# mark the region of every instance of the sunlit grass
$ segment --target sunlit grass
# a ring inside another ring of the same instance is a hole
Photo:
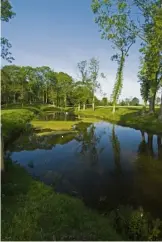
[[[91,109],[86,109],[85,111],[81,110],[80,112],[77,111],[75,112],[81,115],[85,115],[95,117],[100,117],[101,119],[105,119],[111,122],[117,123],[118,124],[127,126],[152,132],[157,133],[162,133],[162,122],[158,120],[158,108],[155,114],[151,114],[145,113],[147,114],[142,114],[142,109],[137,106],[138,107],[128,107],[130,108],[122,107],[123,108],[117,107],[116,110],[115,114],[112,113],[112,107],[108,107],[104,108],[105,107],[100,108],[96,108],[95,112]]]
[[[99,119],[95,118],[80,118],[79,120],[73,121],[43,121],[35,120],[31,121],[32,126],[36,129],[40,129],[42,134],[43,130],[45,130],[49,129],[49,131],[45,133],[49,133],[51,131],[74,131],[73,126],[81,122],[88,123],[99,122]]]

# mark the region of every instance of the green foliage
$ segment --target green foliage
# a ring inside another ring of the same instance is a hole
[[[2,126],[2,134],[4,139],[4,143],[7,143],[12,139],[17,137],[22,130],[23,132],[26,128],[28,129],[27,123],[34,117],[34,113],[31,111],[24,109],[19,109],[15,110],[4,110],[3,109],[1,118]]]
[[[12,10],[12,7],[9,1],[10,0],[1,0],[1,21],[8,22],[11,18],[15,16],[15,14]],[[1,57],[11,63],[14,59],[11,55],[11,52],[9,50],[12,46],[6,38],[2,37],[1,38]]]
[[[9,1],[10,0],[1,0],[1,20],[7,22],[13,17],[15,16],[15,14],[12,10],[12,7]]]
[[[116,101],[117,102],[121,92],[123,83],[123,72],[124,64],[125,60],[123,55],[120,60],[119,66],[117,72],[116,80],[113,90],[112,97],[113,105],[116,105]]]
[[[142,240],[160,240],[162,235],[161,233],[162,229],[162,223],[159,219],[153,220],[149,213],[145,213],[142,208],[141,208],[134,210],[132,207],[128,206],[119,206],[118,208],[110,213],[109,218],[112,222],[113,226],[118,232],[122,234],[123,238],[127,240],[131,240],[135,241]]]
[[[22,67],[14,65],[9,66],[4,66],[1,71],[2,75],[2,103],[6,104],[12,103],[16,103],[21,102],[23,106],[26,103],[51,103],[57,105],[63,105],[65,102],[65,98],[68,99],[72,91],[73,81],[72,77],[67,74],[62,72],[58,73],[54,72],[47,66],[34,68],[29,66],[22,66]]]
[[[114,108],[119,98],[122,89],[123,75],[123,71],[125,59],[128,54],[130,47],[135,43],[135,39],[137,34],[137,29],[135,23],[131,20],[130,15],[130,7],[126,0],[122,1],[118,0],[113,1],[97,0],[92,0],[92,10],[96,16],[95,21],[99,26],[102,38],[107,40],[111,40],[113,47],[117,52],[112,58],[118,61],[118,68],[116,76],[116,80],[113,91],[112,95],[113,103]]]
[[[162,75],[162,57],[161,53],[162,49],[162,27],[161,29],[162,23],[162,14],[161,1],[159,0],[151,1],[153,0],[143,1],[140,0],[138,1],[135,0],[136,5],[141,11],[144,17],[144,22],[142,30],[143,30],[144,42],[140,51],[142,54],[141,65],[139,73],[139,76],[141,88],[141,94],[145,103],[149,100],[150,108],[151,113],[154,111],[155,101],[156,94],[160,86]]]
[[[130,105],[135,106],[139,105],[139,99],[136,97],[135,97],[131,100]]]

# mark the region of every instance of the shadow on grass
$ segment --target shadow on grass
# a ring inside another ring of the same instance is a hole
[[[144,131],[158,134],[162,134],[162,121],[161,123],[158,119],[158,112],[157,112],[154,114],[150,114],[149,112],[145,112],[145,113],[141,110],[134,110],[133,112],[129,113],[125,113],[120,115],[120,119],[117,123],[124,126],[129,126],[131,127],[139,130],[139,129]]]
[[[55,130],[48,128],[41,129],[43,128],[34,128],[34,132],[37,133],[51,132]]]
[[[19,240],[34,241],[43,240],[47,241],[56,240],[110,240],[121,240],[121,238],[109,224],[109,220],[98,214],[97,213],[86,208],[80,200],[72,198],[66,195],[56,194],[51,187],[47,187],[42,183],[34,180],[26,173],[24,169],[17,165],[8,164],[5,181],[2,182],[2,240],[6,240],[15,241]]]

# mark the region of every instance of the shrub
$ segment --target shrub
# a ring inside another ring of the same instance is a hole
[[[118,232],[122,234],[123,238],[127,240],[134,240],[132,241],[141,240],[158,240],[162,239],[162,222],[158,219],[153,219],[149,213],[144,212],[142,208],[139,208],[135,210],[132,207],[128,206],[119,206],[117,209],[110,212],[109,217],[113,226]]]

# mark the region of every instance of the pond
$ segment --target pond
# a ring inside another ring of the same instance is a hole
[[[102,211],[106,211],[115,208],[119,205],[131,205],[135,208],[141,206],[148,211],[154,216],[162,218],[162,137],[145,133],[141,131],[109,123],[104,121],[100,121],[92,124],[81,123],[81,125],[76,126],[77,133],[70,133],[62,135],[47,135],[39,136],[35,133],[21,136],[10,149],[10,154],[13,161],[18,163],[22,166],[34,177],[53,187],[57,192],[64,193],[77,197],[83,200],[85,204],[91,207]]]

